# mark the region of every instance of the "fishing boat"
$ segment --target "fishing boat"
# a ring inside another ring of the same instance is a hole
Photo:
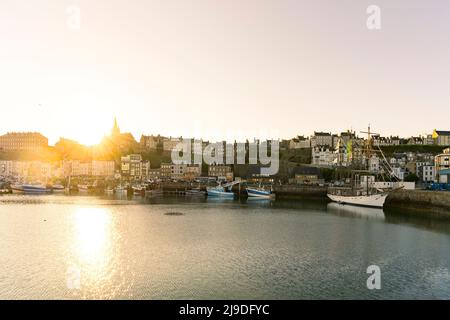
[[[275,197],[275,194],[271,191],[273,190],[267,190],[261,187],[253,188],[247,187],[246,189],[248,197],[254,197],[259,198],[270,199]]]
[[[156,189],[153,189],[145,190],[145,196],[150,198],[153,197],[158,197],[163,195],[163,190],[160,188]]]
[[[134,195],[143,196],[145,195],[145,186],[133,186],[132,189],[133,189],[133,193]]]
[[[109,195],[115,194],[114,193],[114,188],[110,187],[108,187],[105,189],[105,193]]]
[[[13,184],[12,186],[11,184],[11,189],[13,194],[23,194],[24,192],[24,190],[23,185]]]
[[[195,197],[202,197],[206,196],[206,192],[201,190],[200,188],[193,188],[191,189],[186,191],[186,196]]]
[[[120,195],[127,194],[127,187],[120,185],[118,186],[114,189],[114,190],[116,194]]]
[[[94,186],[90,185],[83,184],[79,184],[78,187],[78,191],[81,193],[86,193],[93,192],[94,190]]]
[[[56,184],[58,185],[53,185],[52,188],[53,192],[56,193],[64,193],[66,190],[64,186],[62,185]]]
[[[216,186],[218,187],[207,187],[207,193],[208,197],[218,197],[222,198],[233,199],[235,196],[233,192],[229,190],[231,189],[229,188],[225,188],[221,186]]]
[[[52,189],[47,187],[43,185],[36,185],[24,184],[22,185],[13,185],[12,188],[13,193],[30,194],[47,194],[52,192]]]
[[[381,189],[373,187],[375,184],[375,176],[368,170],[352,170],[352,183],[351,187],[334,187],[328,188],[327,197],[335,203],[359,206],[379,208],[383,208],[386,199],[390,192],[391,192],[397,188],[385,189]],[[380,135],[370,131],[370,125],[368,131],[363,133],[367,133],[368,136],[366,141],[365,154],[365,167],[369,169],[369,160],[374,153],[379,152],[382,156],[381,160],[384,161],[383,165],[386,171],[392,179],[398,179],[386,158],[380,148],[376,151],[372,147],[372,136]]]

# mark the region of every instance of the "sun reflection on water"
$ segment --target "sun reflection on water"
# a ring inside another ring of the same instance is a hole
[[[108,209],[102,208],[93,208],[87,207],[76,209],[73,218],[74,227],[73,250],[74,258],[72,264],[77,266],[80,270],[82,290],[93,293],[92,290],[96,291],[102,287],[108,280],[110,272],[111,259],[113,226],[111,213]]]

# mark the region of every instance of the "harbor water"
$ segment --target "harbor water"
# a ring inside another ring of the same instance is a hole
[[[27,196],[5,195],[0,197],[0,298],[5,299],[433,299],[450,299],[450,226],[449,222],[412,218],[407,213],[390,215],[381,210],[346,206],[326,202],[251,200],[214,200],[179,197],[165,197],[151,199],[53,195],[45,196]],[[367,286],[367,268],[372,265],[380,267],[381,290],[369,290]]]

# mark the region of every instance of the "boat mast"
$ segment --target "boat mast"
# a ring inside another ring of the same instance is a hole
[[[371,132],[370,124],[369,123],[368,130],[369,131],[361,131],[361,133],[366,133],[367,135],[367,139],[365,149],[365,153],[364,151],[365,157],[365,165],[368,170],[370,170],[369,165],[369,160],[374,152],[372,148],[372,136],[380,136],[378,135],[380,134]]]

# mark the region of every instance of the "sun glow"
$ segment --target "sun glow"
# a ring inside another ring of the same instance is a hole
[[[111,218],[110,214],[106,209],[98,208],[79,208],[75,213],[74,221],[75,227],[75,241],[79,260],[83,263],[86,263],[94,265],[102,262],[105,258],[107,253],[111,224]]]

